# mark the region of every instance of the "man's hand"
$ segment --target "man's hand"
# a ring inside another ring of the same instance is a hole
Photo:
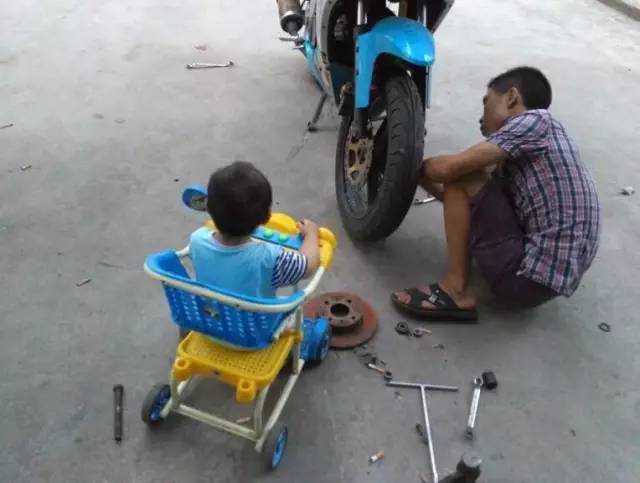
[[[461,177],[474,172],[483,170],[489,167],[494,166],[508,159],[508,153],[496,145],[486,142],[482,142],[458,154],[448,155],[443,155],[427,158],[424,163],[424,174],[430,181],[438,183],[445,183],[455,181]]]
[[[444,194],[443,186],[441,183],[437,183],[428,178],[426,174],[426,165],[429,160],[427,158],[423,163],[421,169],[419,178],[418,183],[421,188],[434,197],[438,200],[442,202]]]

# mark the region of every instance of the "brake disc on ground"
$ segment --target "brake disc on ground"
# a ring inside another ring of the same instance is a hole
[[[304,315],[308,318],[323,318],[327,319],[332,328],[331,347],[335,349],[348,349],[361,345],[373,337],[377,328],[377,314],[370,304],[357,295],[346,292],[332,292],[318,295],[304,305]]]

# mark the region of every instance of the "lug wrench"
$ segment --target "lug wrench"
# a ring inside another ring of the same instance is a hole
[[[420,389],[421,398],[426,436],[428,447],[432,475],[434,483],[438,483],[438,476],[435,458],[433,441],[429,419],[428,410],[426,390],[432,390],[451,391],[453,392],[458,391],[458,387],[438,385],[413,383],[396,381],[387,381],[387,385],[394,387],[416,388]]]

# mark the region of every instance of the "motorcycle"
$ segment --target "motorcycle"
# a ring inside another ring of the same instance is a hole
[[[310,70],[323,92],[308,129],[313,131],[328,97],[334,101],[341,117],[335,160],[335,188],[340,215],[346,230],[352,238],[362,241],[374,241],[386,238],[398,228],[412,204],[423,154],[425,131],[425,110],[430,106],[432,71],[435,55],[434,33],[453,5],[454,0],[397,0],[388,3],[383,0],[301,0],[277,0],[281,28],[287,33],[281,40],[291,41],[305,56]]]

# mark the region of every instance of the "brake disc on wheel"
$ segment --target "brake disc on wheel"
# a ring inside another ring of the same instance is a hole
[[[373,140],[367,137],[363,137],[358,139],[351,139],[347,144],[345,148],[347,159],[345,166],[345,178],[354,188],[361,189],[366,183],[371,164],[373,152]]]

